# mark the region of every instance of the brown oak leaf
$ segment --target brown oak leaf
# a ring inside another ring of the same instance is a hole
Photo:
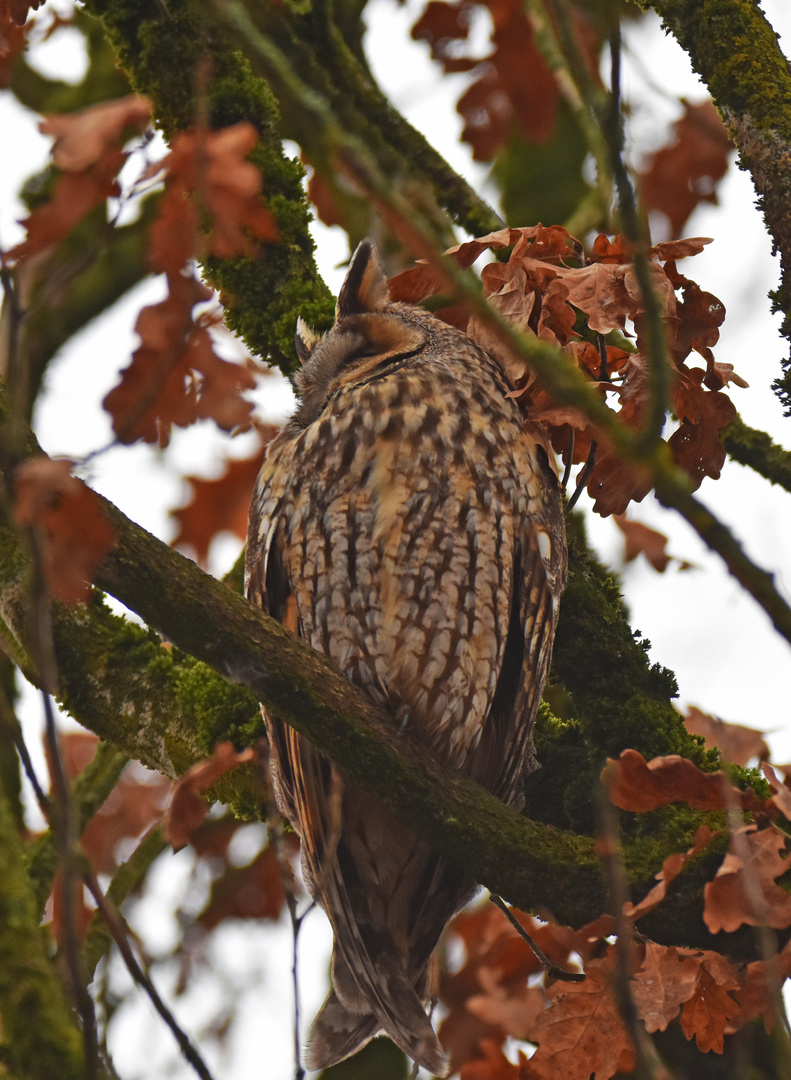
[[[785,782],[781,782],[770,765],[765,761],[761,761],[761,767],[764,775],[770,785],[772,793],[771,801],[783,814],[787,819],[791,820],[791,789],[788,785],[788,774],[786,771],[786,778]]]
[[[681,872],[690,860],[696,857],[719,833],[712,830],[706,825],[701,825],[696,832],[693,844],[685,853],[674,854],[665,859],[661,870],[655,875],[658,882],[640,902],[636,905],[629,902],[624,906],[624,912],[629,918],[636,920],[655,908],[664,898],[669,886]]]
[[[107,152],[118,148],[125,134],[130,131],[143,132],[151,120],[152,104],[147,98],[137,95],[128,95],[121,98],[97,103],[77,112],[65,114],[47,114],[39,126],[40,131],[55,138],[51,153],[54,163],[65,172],[81,172],[100,161]]]
[[[204,820],[208,811],[208,805],[203,795],[218,779],[241,764],[257,760],[257,752],[251,747],[238,753],[230,742],[225,742],[217,745],[211,757],[194,765],[180,778],[175,787],[172,801],[165,816],[163,834],[175,850],[179,850],[189,842],[191,834]]]
[[[668,1025],[678,1014],[682,1005],[695,994],[701,972],[701,961],[699,956],[691,955],[685,951],[647,941],[644,961],[632,980],[632,997],[648,1032],[665,1031]]]
[[[180,254],[188,247],[187,236],[192,231],[192,255],[202,248],[202,253],[227,258],[239,255],[254,255],[256,248],[253,237],[259,241],[275,241],[278,236],[276,222],[261,200],[263,179],[261,173],[246,157],[258,143],[258,135],[252,124],[243,122],[213,131],[201,129],[180,133],[174,137],[170,154],[150,170],[154,176],[164,171],[166,188],[159,220],[153,230],[150,260],[154,268],[173,272],[173,256],[167,248],[172,239]],[[183,206],[190,195],[196,196],[198,210],[209,214],[210,226],[205,236],[199,239],[196,212]]]
[[[739,1006],[729,992],[740,988],[739,978],[725,970],[727,963],[723,957],[718,957],[723,963],[716,966],[707,959],[703,962],[694,995],[683,1006],[680,1021],[682,1029],[688,1039],[695,1038],[699,1051],[722,1053],[724,1048],[724,1036],[730,1022],[739,1013]],[[707,953],[705,957],[717,957],[716,953]]]
[[[671,755],[655,758],[648,762],[635,749],[626,749],[617,760],[609,759],[601,780],[607,787],[611,801],[621,809],[637,812],[656,809],[674,802],[684,802],[698,810],[720,810],[735,806],[748,810],[764,809],[764,803],[751,790],[741,791],[733,787],[722,772],[704,773],[692,762],[678,755]]]
[[[732,147],[726,130],[712,102],[707,101],[699,104],[684,102],[685,114],[673,125],[671,142],[656,151],[639,177],[640,192],[646,205],[665,214],[669,221],[674,235],[678,235],[696,206],[701,202],[717,203],[716,185],[726,172]]]
[[[524,1075],[525,1055],[520,1051],[518,1064],[511,1063],[502,1050],[501,1043],[494,1039],[485,1039],[481,1044],[479,1055],[462,1065],[460,1073],[460,1080],[523,1080]]]
[[[769,757],[769,750],[762,733],[756,729],[743,725],[724,721],[717,717],[705,713],[695,706],[689,706],[684,719],[685,728],[692,734],[703,736],[707,747],[718,747],[724,758],[740,766],[747,766],[750,760],[755,757],[762,759]]]
[[[51,595],[67,603],[87,601],[93,575],[104,556],[116,544],[116,532],[106,515],[99,496],[71,473],[73,462],[66,460],[52,460],[42,456],[23,463],[17,468],[14,479],[15,501],[14,509],[15,519],[19,525],[40,530],[44,540],[43,569]]]
[[[791,925],[791,895],[774,880],[789,871],[788,836],[773,825],[757,831],[755,825],[747,825],[732,834],[729,850],[713,881],[704,886],[704,920],[711,933],[732,932],[744,924],[754,926],[765,925],[777,930]]]
[[[627,519],[624,515],[613,515],[613,519],[618,527],[624,533],[625,543],[624,558],[626,562],[634,561],[640,553],[644,554],[649,562],[658,572],[663,573],[672,559],[666,550],[668,539],[664,534],[639,522]]]
[[[212,541],[220,532],[229,532],[241,539],[246,538],[250,496],[262,462],[266,443],[278,431],[273,425],[262,425],[257,428],[262,440],[251,456],[241,459],[229,459],[221,476],[216,479],[205,479],[191,476],[187,478],[193,496],[185,506],[170,512],[179,525],[179,531],[171,543],[175,548],[193,550],[198,564],[205,565]]]
[[[194,278],[176,274],[168,277],[169,295],[161,303],[142,308],[135,327],[142,343],[133,355],[131,364],[121,373],[121,380],[105,398],[103,404],[112,417],[113,429],[120,442],[130,444],[139,439],[165,447],[169,442],[173,426],[186,427],[201,417],[212,418],[224,431],[244,426],[249,422],[253,405],[241,396],[255,385],[254,377],[245,367],[222,359],[215,352],[207,325],[201,319],[193,320],[193,306],[211,297],[210,291]]]
[[[283,908],[285,897],[281,868],[275,848],[269,844],[248,865],[239,867],[226,863],[223,873],[212,882],[208,903],[196,919],[205,931],[209,932],[226,919],[277,919]]]
[[[631,1042],[610,989],[616,958],[614,949],[610,949],[604,958],[590,961],[586,966],[585,979],[579,983],[556,982],[546,992],[552,1004],[538,1016],[530,1033],[530,1040],[538,1043],[538,1049],[530,1060],[527,1074],[531,1080],[577,1080],[581,1077],[609,1080],[617,1071],[628,1072],[634,1067],[635,1057]]]

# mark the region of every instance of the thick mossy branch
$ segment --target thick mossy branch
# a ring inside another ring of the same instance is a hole
[[[111,742],[172,776],[183,771],[222,737],[251,742],[260,729],[253,703],[257,700],[312,741],[356,783],[373,793],[384,806],[483,884],[523,909],[548,909],[562,922],[578,926],[596,917],[608,903],[588,816],[583,826],[571,815],[577,834],[519,815],[474,783],[445,769],[391,726],[390,718],[350,685],[325,657],[311,651],[282,627],[106,504],[118,534],[118,545],[101,566],[96,581],[191,656],[163,647],[155,636],[112,615],[98,602],[69,609],[55,606],[53,630],[60,669],[62,696],[74,715]],[[599,618],[611,624],[607,656],[633,675],[618,723],[607,729],[607,747],[598,744],[596,711],[617,705],[595,699],[603,688],[594,686],[586,698],[584,672],[570,680],[571,719],[559,722],[581,733],[584,766],[577,770],[572,758],[547,760],[544,775],[564,789],[567,811],[582,786],[588,794],[604,749],[619,750],[640,726],[665,716],[673,684],[667,674],[648,665],[643,650],[624,625],[614,587],[607,587],[606,611],[591,610],[586,620],[572,613],[601,589],[600,571],[591,563],[574,569],[589,581],[567,595],[571,619],[566,634],[582,636],[575,646],[583,653],[593,637],[606,635]],[[626,850],[636,897],[642,896],[667,854],[686,847],[699,819],[675,811],[656,817]],[[13,530],[5,526],[0,549],[0,602],[3,614],[23,643],[30,634],[24,602],[25,555],[15,547]],[[658,940],[680,944],[703,944],[709,939],[701,932],[699,882],[689,891],[681,881],[685,919],[664,920],[660,907],[654,932]],[[254,772],[236,771],[218,794],[249,815],[261,814],[261,782]],[[645,747],[702,754],[677,721],[666,727],[667,739],[646,735]],[[751,955],[752,941],[749,932],[727,936],[726,948],[730,954]],[[237,719],[229,730],[224,712],[229,694],[238,696]],[[197,657],[237,686],[224,692],[219,679],[190,657]]]
[[[641,6],[653,8],[689,55],[694,68],[706,82],[739,153],[740,165],[751,173],[767,227],[781,258],[781,284],[773,296],[775,308],[784,314],[782,334],[791,340],[791,215],[787,212],[791,201],[791,66],[779,47],[777,36],[755,0],[639,0]],[[791,410],[791,361],[785,362],[785,375],[775,384],[782,400]]]
[[[725,428],[720,431],[720,437],[728,453],[733,460],[752,469],[771,482],[791,492],[791,452],[774,442],[767,433],[750,427],[739,416]]]
[[[311,161],[318,166],[336,198],[344,198],[332,162],[327,159],[323,132],[315,124],[313,113],[303,96],[282,80],[276,67],[269,65],[260,49],[250,49],[251,31],[264,35],[280,52],[313,95],[320,95],[347,131],[354,131],[392,180],[394,188],[408,194],[435,222],[439,238],[453,243],[447,215],[475,236],[503,226],[500,217],[447,163],[418,131],[405,121],[380,90],[362,56],[347,43],[348,26],[339,29],[332,4],[319,0],[303,13],[297,14],[286,5],[227,3],[222,0],[214,5],[235,29],[235,40],[276,92],[283,112],[283,132],[298,140]],[[373,208],[359,205],[360,221],[348,221],[352,241],[359,239]]]
[[[648,660],[649,643],[630,630],[618,585],[605,568],[588,554],[580,518],[572,517],[569,529],[569,579],[562,602],[549,685],[537,724],[536,745],[541,768],[525,785],[527,815],[577,833],[595,833],[598,829],[599,777],[607,757],[617,758],[624,748],[636,748],[646,759],[674,752],[688,758],[707,771],[718,766],[718,754],[703,750],[700,740],[687,732],[680,714],[671,704],[678,690],[672,673]],[[688,846],[701,817],[679,807],[650,819],[647,814],[623,818],[633,841],[643,843],[643,836],[657,838],[661,833],[679,829],[677,843]],[[649,864],[658,852],[647,852]]]
[[[44,931],[40,924],[40,915],[26,870],[23,850],[16,822],[4,791],[0,790],[0,1018],[0,1074],[32,1080],[83,1080],[85,1073],[81,1035],[50,958]]]
[[[101,17],[134,88],[154,100],[156,119],[168,137],[194,124],[203,110],[215,128],[246,120],[256,126],[262,141],[250,157],[264,177],[264,199],[278,226],[279,241],[264,246],[258,258],[208,259],[204,266],[210,278],[220,288],[229,326],[238,331],[253,350],[277,363],[287,374],[294,370],[293,335],[297,314],[321,331],[332,321],[333,301],[316,270],[308,227],[308,209],[302,189],[303,167],[283,155],[281,136],[297,138],[311,157],[322,158],[320,133],[314,129],[301,104],[268,70],[252,70],[245,54],[245,37],[232,36],[212,6],[193,0],[171,0],[166,7],[155,0],[87,0],[86,10]],[[453,239],[446,211],[475,233],[500,225],[499,218],[390,105],[321,5],[309,14],[298,15],[289,7],[264,5],[259,14],[293,66],[309,81],[313,92],[324,96],[341,110],[347,128],[357,130],[397,185],[433,219],[437,236],[445,244]],[[270,79],[282,99],[277,101],[266,79]]]
[[[281,147],[278,104],[265,82],[252,74],[249,64],[212,17],[208,6],[195,0],[169,0],[167,5],[151,0],[88,0],[84,9],[101,18],[134,89],[153,99],[156,120],[168,137],[195,124],[204,110],[212,127],[222,127],[246,120],[256,126],[261,142],[250,157],[264,177],[264,199],[278,226],[279,242],[264,246],[258,258],[213,259],[206,267],[212,280],[221,289],[229,325],[239,332],[253,351],[272,359],[287,372],[294,366],[293,344],[294,326],[298,313],[318,328],[326,328],[333,319],[333,299],[317,272],[313,258],[313,242],[308,231],[309,212],[302,189],[304,170],[298,161],[286,158]]]

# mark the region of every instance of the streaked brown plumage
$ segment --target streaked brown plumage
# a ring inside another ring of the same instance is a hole
[[[529,435],[498,364],[463,333],[410,306],[391,302],[372,246],[365,241],[356,251],[339,297],[335,327],[319,342],[299,325],[301,406],[270,445],[252,501],[247,559],[247,596],[335,661],[348,678],[389,709],[395,726],[407,727],[443,761],[471,776],[510,804],[518,800],[522,775],[533,766],[531,731],[546,675],[566,563],[564,528],[558,481],[542,447]],[[298,734],[267,717],[276,794],[281,808],[301,837],[305,882],[330,919],[334,933],[333,987],[313,1026],[306,1065],[317,1070],[345,1058],[383,1029],[409,1056],[435,1074],[444,1075],[448,1064],[426,1015],[429,959],[448,920],[474,893],[475,884],[380,808],[371,797],[350,783],[342,784],[333,766]]]

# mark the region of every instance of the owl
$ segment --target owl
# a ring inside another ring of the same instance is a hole
[[[251,503],[245,586],[248,597],[314,648],[330,657],[347,678],[387,711],[396,730],[408,732],[446,765],[472,778],[510,805],[518,802],[523,778],[534,766],[531,732],[548,668],[566,564],[564,521],[558,479],[540,440],[530,434],[498,363],[463,333],[413,306],[389,301],[387,284],[370,241],[356,249],[338,299],[335,326],[320,340],[299,320],[297,332],[299,407],[269,445]],[[328,1068],[383,1031],[416,1063],[443,1077],[449,1064],[426,1013],[430,957],[447,922],[474,893],[476,884],[378,805],[373,797],[349,781],[303,737],[272,717],[266,717],[276,799],[301,839],[304,881],[333,928],[332,988],[311,1029],[305,1060],[310,1069]]]

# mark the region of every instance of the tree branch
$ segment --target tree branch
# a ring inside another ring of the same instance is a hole
[[[738,151],[741,166],[751,173],[764,219],[781,261],[781,284],[773,296],[775,307],[783,312],[782,334],[791,341],[791,216],[787,213],[791,198],[791,66],[778,45],[777,36],[758,4],[750,0],[637,0],[645,8],[652,7],[689,55],[693,66],[707,84]],[[774,384],[787,409],[791,411],[791,359],[784,364],[786,374]]]
[[[17,826],[4,791],[0,787],[0,1014],[4,1021],[0,1034],[0,1071],[9,1075],[44,1080],[54,1076],[66,1080],[84,1080],[85,1066],[82,1051],[82,1038],[47,951],[45,935],[25,867],[25,855]]]
[[[738,415],[729,425],[720,432],[720,437],[728,453],[734,461],[749,467],[771,482],[791,492],[791,452],[774,442],[766,432],[748,427]]]
[[[240,743],[256,737],[249,710],[256,699],[301,733],[338,764],[348,778],[376,796],[386,808],[475,879],[519,908],[550,910],[560,922],[581,926],[606,908],[606,891],[593,838],[520,816],[476,784],[428,758],[426,751],[392,729],[390,717],[347,682],[325,657],[309,649],[294,636],[105,502],[106,510],[118,533],[118,543],[97,572],[96,582],[166,636],[177,649],[164,649],[152,634],[125,623],[96,602],[71,608],[53,604],[53,632],[63,698],[75,716],[117,746],[170,775],[181,773],[228,733],[221,711],[221,679],[175,650],[184,650],[235,683],[237,715],[230,732]],[[717,865],[702,860],[680,879],[678,905],[653,913],[652,932],[659,940],[696,945],[710,940],[700,917],[700,889]],[[23,646],[30,634],[24,597],[27,572],[24,551],[8,520],[0,532],[0,611]],[[668,851],[662,828],[652,821],[650,843],[640,836],[625,854],[637,892],[647,887]],[[249,816],[264,816],[262,783],[255,773],[237,770],[213,794],[227,799]],[[649,725],[659,720],[658,699],[652,706],[650,686],[665,686],[662,675],[646,667],[647,713],[639,705],[634,682],[624,697],[625,710],[633,711],[656,747],[677,737]],[[752,953],[750,932],[727,936],[728,952]],[[626,679],[634,667],[625,641],[619,648]],[[679,822],[667,819],[667,836],[678,842]],[[612,713],[604,729],[612,745],[617,745]],[[590,688],[589,709],[596,693],[596,681],[583,669]],[[571,784],[580,777],[554,775],[556,785]],[[596,775],[588,772],[581,776],[588,793]],[[621,622],[634,653],[643,654]],[[7,480],[13,464],[7,456],[3,464]],[[684,833],[698,821],[683,824]],[[684,746],[670,742],[676,753]]]

